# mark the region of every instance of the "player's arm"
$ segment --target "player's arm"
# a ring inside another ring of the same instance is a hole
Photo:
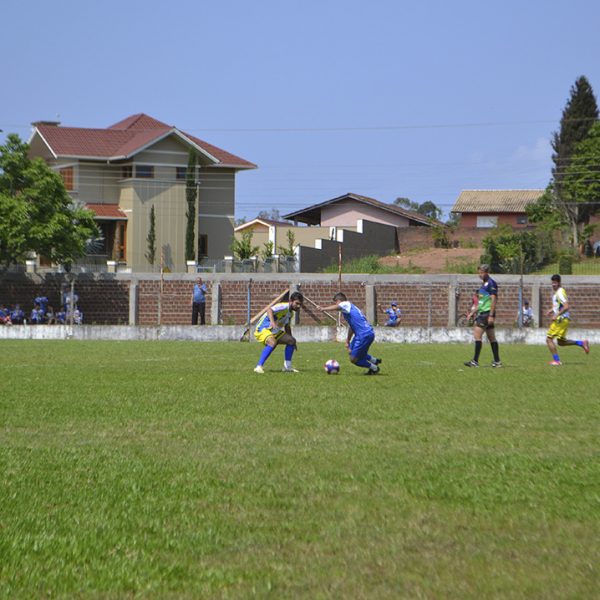
[[[270,325],[268,329],[272,330],[273,328],[276,324],[276,319],[275,317],[271,306],[269,306],[266,311],[268,316]]]
[[[488,318],[488,322],[494,322],[496,317],[497,292],[493,291],[492,290],[491,296],[491,300],[490,313]]]
[[[324,307],[318,306],[317,305],[317,309],[321,311],[326,311],[341,310],[341,309],[338,304],[334,304],[332,305]]]

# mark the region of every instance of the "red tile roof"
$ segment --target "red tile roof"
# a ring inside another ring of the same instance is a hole
[[[119,220],[127,220],[127,215],[122,211],[118,205],[114,204],[95,204],[89,203],[85,205],[87,209],[95,213],[96,218],[100,219]]]
[[[216,160],[216,166],[229,166],[237,168],[257,168],[254,164],[173,127],[142,113],[127,118],[105,129],[66,127],[39,123],[36,129],[56,156],[112,160],[128,158],[147,146],[172,132],[183,136],[191,141]]]

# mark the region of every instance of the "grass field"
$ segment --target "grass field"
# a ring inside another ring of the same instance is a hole
[[[549,368],[546,347],[502,346],[505,369],[461,369],[472,347],[374,344],[375,354],[384,358],[382,375],[368,378],[346,362],[340,344],[302,344],[295,361],[300,374],[280,374],[282,351],[276,350],[263,377],[252,372],[260,348],[255,344],[228,343],[3,341],[0,369],[0,596],[6,598],[78,597],[277,598],[597,598],[600,587],[600,351],[586,356],[578,347],[563,350],[563,368]],[[326,376],[321,365],[330,357],[343,363],[339,376]],[[488,346],[481,357],[492,360]]]

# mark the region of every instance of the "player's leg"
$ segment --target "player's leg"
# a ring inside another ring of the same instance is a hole
[[[264,344],[264,346],[254,371],[261,374],[264,372],[263,367],[265,363],[277,345],[277,340],[270,330],[266,329],[254,332],[256,340]]]
[[[486,334],[492,350],[493,358],[492,367],[503,367],[499,354],[499,345],[496,338],[495,333],[495,328],[493,325],[486,328]]]
[[[487,327],[487,317],[478,316],[473,329],[474,343],[474,356],[472,360],[464,362],[465,366],[472,367],[479,367],[479,359],[482,347],[482,340],[483,334]]]
[[[364,339],[359,339],[355,336],[352,341],[350,348],[350,361],[357,366],[369,369],[368,373],[375,373],[379,372],[379,367],[375,364],[368,360],[368,350],[374,339],[374,337],[370,336]]]
[[[546,342],[548,348],[553,360],[549,363],[554,366],[560,366],[561,363],[556,344],[554,340],[557,334],[555,330],[555,323],[553,322],[550,327],[547,333]]]
[[[298,372],[298,370],[294,368],[292,364],[292,360],[293,354],[297,347],[296,339],[291,335],[286,332],[278,338],[277,343],[285,345],[284,354],[284,363],[283,372]]]

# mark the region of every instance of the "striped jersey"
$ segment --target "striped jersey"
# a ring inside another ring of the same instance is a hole
[[[256,331],[259,332],[266,328],[271,330],[275,334],[279,333],[283,328],[290,323],[293,311],[291,310],[289,301],[276,304],[271,307],[275,319],[275,323],[271,323],[268,312],[265,312],[260,318],[256,327]]]

